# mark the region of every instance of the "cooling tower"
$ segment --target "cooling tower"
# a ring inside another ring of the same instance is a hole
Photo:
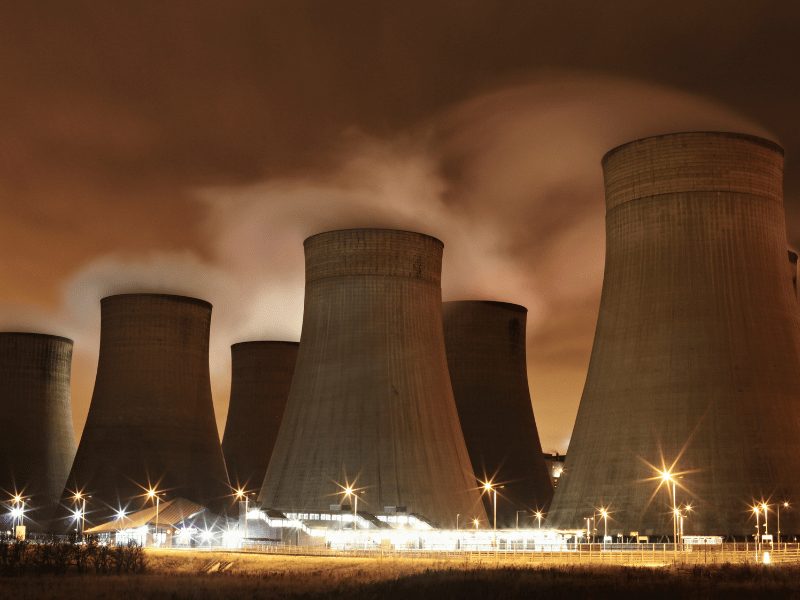
[[[611,506],[613,531],[672,535],[669,492],[656,478],[663,463],[677,475],[677,503],[695,505],[685,524],[685,533],[746,535],[753,533],[755,524],[748,506],[754,499],[800,498],[800,323],[790,280],[786,275],[787,248],[782,197],[783,149],[769,141],[740,134],[695,132],[664,135],[635,141],[612,150],[603,159],[606,199],[606,263],[600,310],[588,374],[564,470],[550,512],[550,524],[557,527],[581,527],[602,503]],[[783,511],[782,532],[798,533],[798,511]]]
[[[0,333],[0,453],[0,501],[5,502],[13,493],[21,493],[27,498],[26,505],[29,511],[25,524],[33,530],[42,530],[57,504],[75,454],[75,445],[70,402],[70,373],[73,342],[62,337],[30,333]]]
[[[65,492],[65,504],[69,505],[70,490],[83,489],[93,497],[86,511],[94,511],[93,520],[102,520],[107,508],[129,505],[137,510],[142,504],[143,486],[157,484],[167,498],[183,497],[207,506],[222,507],[230,492],[213,410],[209,372],[209,335],[211,304],[198,299],[158,294],[128,294],[106,297],[101,302],[101,336],[97,377],[88,416]]]
[[[379,514],[387,507],[402,507],[441,526],[455,526],[456,515],[486,519],[457,415],[447,367],[442,326],[440,274],[443,245],[438,239],[417,233],[391,230],[358,229],[321,233],[305,240],[306,276],[304,316],[297,364],[284,417],[260,497],[262,505],[285,510],[326,510],[341,499],[337,485],[356,479],[356,486],[363,489],[358,506],[365,511]]]
[[[232,367],[231,396],[222,447],[231,484],[235,487],[261,488],[280,425],[288,396],[297,356],[298,344],[294,342],[272,341],[253,341],[235,344],[231,347]]]
[[[553,497],[553,487],[543,455],[531,403],[527,377],[526,350],[526,308],[515,304],[487,301],[458,301],[443,303],[443,322],[448,365],[461,426],[474,471],[480,477],[486,476],[503,485],[497,507],[498,527],[514,527],[518,511],[527,510],[519,524],[530,525],[531,509],[546,509]],[[490,498],[486,495],[483,501],[488,513],[492,511]]]

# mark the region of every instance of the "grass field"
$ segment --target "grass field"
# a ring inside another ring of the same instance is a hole
[[[161,550],[148,552],[147,573],[139,575],[100,575],[33,576],[0,578],[0,598],[29,599],[76,599],[99,598],[140,599],[158,598],[206,600],[228,598],[287,598],[408,599],[413,600],[491,598],[616,598],[639,597],[680,599],[685,598],[800,597],[800,567],[729,566],[674,568],[613,567],[512,567],[491,564],[479,565],[429,559],[394,559],[259,555],[232,553],[188,552]],[[226,573],[205,574],[203,570],[217,562],[232,564]]]

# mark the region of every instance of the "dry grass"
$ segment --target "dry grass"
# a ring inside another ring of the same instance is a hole
[[[615,598],[628,597],[667,598],[800,597],[800,567],[757,567],[741,566],[697,567],[684,569],[617,567],[523,567],[465,565],[455,561],[334,557],[303,557],[210,552],[184,552],[163,550],[148,552],[148,571],[145,575],[100,576],[81,575],[26,577],[0,579],[0,598],[29,599],[73,599],[100,598],[141,599],[158,598],[204,600],[228,598],[296,598],[399,599],[408,600],[490,598]],[[202,574],[203,568],[219,560],[232,562],[230,571],[224,574]]]

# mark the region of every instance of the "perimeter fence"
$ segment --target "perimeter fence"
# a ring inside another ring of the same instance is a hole
[[[330,548],[322,546],[270,545],[252,545],[241,549],[236,552],[283,555],[372,558],[423,559],[475,563],[502,562],[512,564],[576,564],[640,565],[645,566],[671,565],[757,564],[767,562],[771,564],[800,564],[800,544],[763,545],[757,549],[753,543],[740,542],[717,545],[633,544],[567,544],[551,548],[539,547],[535,549],[507,548],[472,550],[434,550],[430,549]]]

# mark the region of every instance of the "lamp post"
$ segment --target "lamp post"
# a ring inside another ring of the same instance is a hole
[[[768,506],[766,503],[762,502],[761,507],[764,513],[765,517],[765,536],[768,535]]]
[[[778,546],[780,549],[781,538],[780,519],[780,515],[781,507],[788,509],[789,505],[788,501],[784,501],[777,504],[777,536]]]
[[[603,549],[605,549],[606,540],[607,536],[607,526],[608,512],[606,508],[602,507],[600,509],[600,514],[604,521],[604,532],[603,545]]]
[[[235,495],[240,504],[244,499],[245,507],[244,525],[243,532],[243,537],[246,539],[248,536],[248,525],[249,499],[249,495],[243,488],[239,488],[235,491]]]
[[[672,486],[672,493],[670,494],[672,502],[673,537],[673,541],[674,545],[677,544],[678,528],[678,522],[676,514],[677,507],[676,494],[676,482],[669,470],[665,470],[661,472],[661,481],[666,484],[668,493],[670,492],[670,483]]]
[[[755,514],[756,518],[756,523],[755,546],[755,559],[758,563],[759,548],[760,534],[760,507],[757,505],[752,508]]]
[[[356,531],[357,527],[357,509],[358,497],[354,489],[350,484],[344,488],[343,492],[345,498],[353,498],[354,507],[353,510],[353,530]]]
[[[479,527],[479,520],[478,518],[474,518],[473,521],[474,528],[477,530]]]
[[[586,528],[587,534],[587,543],[591,544],[591,532],[590,525],[591,517],[586,517],[587,529]]]
[[[459,523],[460,513],[457,513],[456,518],[456,531],[460,530],[459,529]]]
[[[23,525],[24,511],[24,498],[18,493],[13,496],[12,514],[14,518],[14,527]]]
[[[159,534],[159,520],[160,498],[159,493],[156,488],[151,487],[147,491],[147,498],[151,500],[155,499],[156,510],[155,527],[155,532],[154,541],[156,545],[160,545]]]
[[[78,490],[73,496],[73,500],[75,501],[77,507],[77,520],[80,525],[80,536],[83,537],[85,529],[86,502],[88,497]]]
[[[483,491],[493,495],[493,520],[494,540],[495,545],[496,543],[497,519],[497,486],[492,483],[492,481],[483,482]]]
[[[541,524],[543,516],[543,515],[542,511],[536,511],[534,514],[537,520],[538,524],[538,529],[541,529]]]

